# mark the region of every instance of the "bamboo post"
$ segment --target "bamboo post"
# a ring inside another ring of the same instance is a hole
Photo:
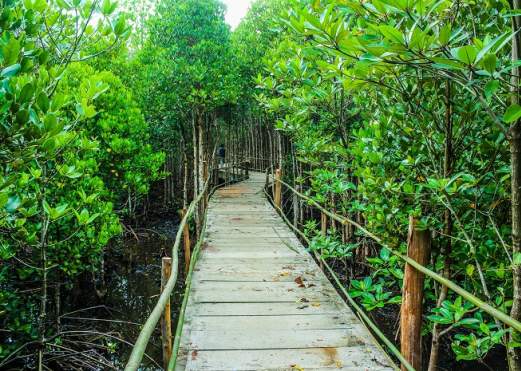
[[[327,232],[327,216],[325,213],[321,212],[321,232],[322,236],[326,236]]]
[[[172,340],[171,317],[171,309],[170,300],[169,298],[166,304],[164,310],[161,320],[161,331],[163,354],[163,361],[164,369],[167,369],[169,361],[171,357],[172,347]],[[169,257],[163,257],[162,260],[161,285],[161,293],[163,292],[167,282],[170,277],[172,268],[172,259]]]
[[[409,264],[406,264],[404,273],[402,299],[400,327],[401,327],[401,352],[405,359],[417,370],[422,370],[421,328],[422,323],[424,280],[424,274],[417,270]],[[429,230],[417,230],[417,220],[410,216],[409,225],[407,256],[411,259],[424,266],[428,264],[431,243]],[[403,365],[401,370],[406,370]]]
[[[189,268],[191,257],[191,245],[190,238],[188,222],[187,224],[186,222],[183,228],[183,236],[185,264],[185,274],[187,273]],[[183,208],[182,213],[182,214],[183,219],[187,212],[187,208]]]
[[[206,183],[207,179],[208,181],[209,172],[208,163],[205,159],[203,162],[203,183]],[[205,210],[207,209],[208,203],[208,191],[207,191],[203,199],[202,204],[202,213],[200,214],[204,214]]]
[[[275,190],[274,199],[275,205],[279,208],[281,208],[282,200],[281,189],[281,181],[280,183],[281,177],[281,170],[282,169],[278,168],[275,173]]]

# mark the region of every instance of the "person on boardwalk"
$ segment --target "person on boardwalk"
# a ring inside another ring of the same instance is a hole
[[[225,151],[224,144],[221,144],[218,149],[219,165],[222,166],[224,165],[225,161]]]

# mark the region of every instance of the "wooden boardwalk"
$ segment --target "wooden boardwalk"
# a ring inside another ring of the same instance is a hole
[[[389,359],[376,343],[369,332],[342,300],[334,288],[295,236],[267,201],[262,190],[265,179],[261,173],[250,173],[250,180],[217,190],[209,204],[207,235],[195,268],[177,366],[178,370],[327,370],[333,369],[353,370],[388,370],[393,368]]]

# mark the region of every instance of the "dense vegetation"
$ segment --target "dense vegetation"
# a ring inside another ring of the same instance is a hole
[[[198,195],[215,159],[214,148],[224,142],[230,162],[247,156],[256,168],[282,167],[284,179],[330,210],[357,221],[392,247],[405,253],[409,215],[415,216],[434,239],[429,267],[514,318],[521,320],[521,121],[520,88],[521,8],[518,0],[257,0],[234,32],[224,23],[224,5],[218,0],[103,1],[57,0],[2,0],[0,10],[0,366],[48,368],[86,367],[73,358],[63,357],[90,347],[60,321],[65,299],[82,274],[92,274],[99,295],[103,295],[104,254],[121,234],[148,209],[150,192],[162,193],[163,208],[179,208]],[[332,260],[353,295],[378,320],[383,313],[398,313],[404,263],[355,229],[314,214],[305,203],[285,193],[285,207],[312,241],[310,248]],[[521,370],[520,335],[432,280],[426,280],[423,329],[430,354],[428,368],[435,371],[446,346],[457,360],[484,362],[492,349],[506,355],[510,370]],[[98,356],[85,362],[105,364],[115,339],[99,337]],[[201,218],[197,216],[193,229],[199,231]]]

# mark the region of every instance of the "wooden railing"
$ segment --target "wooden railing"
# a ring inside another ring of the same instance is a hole
[[[161,317],[167,319],[162,326],[163,348],[164,352],[163,359],[165,369],[174,370],[184,321],[184,313],[190,289],[192,273],[204,237],[206,225],[206,207],[204,211],[202,228],[192,253],[190,253],[190,245],[188,223],[200,204],[207,205],[208,199],[217,188],[242,180],[248,177],[247,161],[239,161],[231,164],[224,164],[236,176],[230,177],[219,183],[215,173],[206,179],[202,190],[189,206],[183,214],[171,253],[171,260],[168,267],[162,269],[168,273],[163,275],[162,290],[157,302],[143,326],[141,331],[134,345],[130,356],[125,367],[126,371],[136,371],[140,366],[148,344],[153,333]],[[172,340],[167,338],[172,335],[169,328],[170,308],[170,298],[177,281],[179,261],[178,257],[180,244],[183,237],[185,242],[185,257],[189,262],[185,284],[186,288],[180,315],[172,347],[169,348],[168,344],[172,344]],[[212,180],[215,184],[210,190]]]
[[[408,255],[403,254],[388,245],[380,238],[355,221],[330,211],[325,208],[312,198],[298,191],[290,185],[282,180],[280,169],[270,171],[270,167],[266,171],[266,186],[265,193],[288,225],[309,245],[310,241],[304,233],[287,218],[282,207],[282,186],[328,217],[343,225],[352,225],[375,242],[386,249],[406,263],[404,286],[407,280],[417,282],[412,289],[418,290],[402,296],[402,321],[405,316],[420,318],[419,323],[408,323],[408,330],[405,337],[402,330],[401,345],[401,351],[386,337],[350,295],[337,275],[324,258],[315,252],[315,257],[327,270],[354,310],[378,338],[401,363],[402,369],[413,370],[418,367],[418,352],[421,352],[421,340],[422,296],[423,286],[423,275],[428,276],[459,295],[497,320],[516,331],[521,332],[521,323],[508,315],[482,300],[455,283],[445,278],[418,262],[418,258],[411,240],[416,239],[417,244],[419,236],[412,238],[411,234],[422,232],[417,230],[415,220],[411,219],[410,225],[408,247]],[[409,302],[404,301],[405,295],[414,301],[413,305]],[[416,246],[416,250],[426,248],[425,244]],[[273,191],[273,198],[267,190],[269,185]],[[412,332],[414,336],[409,336]]]

